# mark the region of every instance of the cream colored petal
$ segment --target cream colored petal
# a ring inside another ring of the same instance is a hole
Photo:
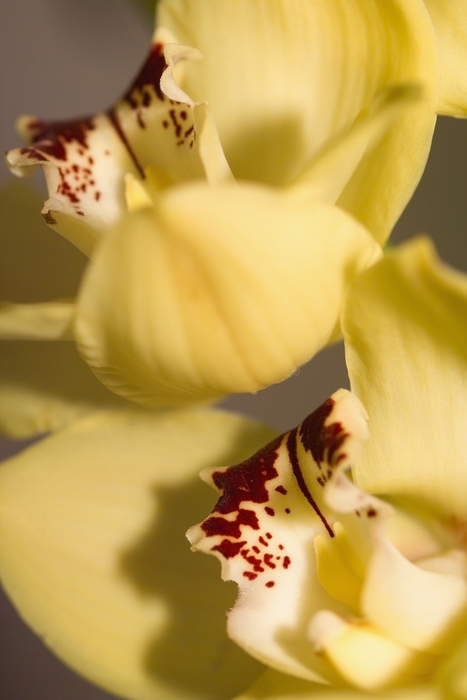
[[[459,634],[459,628],[464,626],[467,609],[467,576],[453,566],[454,561],[446,561],[447,571],[442,573],[428,570],[408,561],[386,539],[380,538],[367,571],[360,604],[362,614],[396,643],[415,650],[427,650],[437,653],[445,653]]]
[[[98,241],[126,210],[124,178],[127,172],[144,180],[146,168],[151,165],[161,171],[165,183],[204,176],[204,166],[199,154],[193,102],[178,86],[173,73],[179,60],[198,58],[198,51],[170,43],[173,39],[166,31],[162,30],[155,33],[149,54],[138,75],[120,100],[108,110],[91,116],[59,122],[46,121],[32,117],[23,117],[18,124],[18,130],[29,145],[7,152],[7,162],[16,175],[28,175],[38,164],[43,168],[50,196],[41,212],[47,223],[89,256]]]
[[[104,383],[120,394],[151,406],[205,400],[230,392],[256,391],[287,376],[328,342],[335,329],[343,296],[351,278],[376,258],[380,250],[366,231],[346,214],[330,206],[290,201],[274,190],[252,185],[227,185],[214,188],[196,184],[165,190],[154,208],[132,214],[116,228],[101,247],[85,279],[78,303],[76,332],[81,354]]]
[[[418,239],[389,254],[381,263],[357,279],[348,297],[343,323],[348,365],[353,389],[368,409],[372,439],[365,445],[362,460],[353,467],[354,480],[362,488],[373,493],[387,493],[418,500],[442,512],[453,526],[467,517],[467,433],[464,426],[467,413],[467,347],[465,329],[467,314],[467,278],[444,266],[435,259],[432,247],[426,239]]]
[[[439,113],[451,116],[467,117],[467,6],[464,0],[424,0],[430,14],[435,30],[440,58],[441,80]]]
[[[30,340],[73,340],[73,324],[75,312],[75,302],[55,301],[35,304],[26,304],[0,303],[0,338],[4,340],[13,340],[17,339]]]
[[[74,297],[87,259],[83,255],[54,233],[46,226],[40,215],[41,196],[24,182],[13,180],[0,188],[0,280],[1,300],[26,303],[47,301],[56,298]]]
[[[370,692],[382,690],[395,683],[402,685],[416,681],[419,683],[428,682],[432,673],[436,658],[427,654],[418,653],[398,643],[373,626],[358,620],[352,623],[346,622],[333,612],[322,610],[315,617],[310,626],[309,635],[317,650],[325,656],[345,680],[358,688]]]
[[[334,543],[337,514],[327,504],[338,500],[345,512],[351,510],[345,517],[355,521],[354,528],[370,526],[381,520],[378,506],[373,498],[357,490],[343,473],[358,456],[367,429],[362,426],[362,406],[348,391],[339,390],[295,429],[268,445],[243,463],[205,473],[205,477],[221,494],[210,516],[187,532],[194,549],[217,556],[222,565],[222,578],[236,582],[240,590],[238,601],[228,617],[228,634],[256,658],[278,670],[310,680],[338,680],[315,652],[308,636],[308,622],[318,610],[331,607],[344,614],[349,614],[349,607],[333,598],[334,591],[328,591],[321,585],[315,551],[316,536],[320,536]]]
[[[0,430],[11,437],[22,438],[57,430],[83,415],[98,409],[127,406],[125,401],[106,389],[95,377],[78,355],[74,344],[65,342],[5,341],[0,344]]]
[[[343,205],[365,223],[381,241],[386,237],[419,180],[428,153],[438,100],[438,73],[436,41],[428,12],[420,0],[377,0],[372,3],[356,0],[341,3],[334,0],[261,0],[254,2],[247,0],[208,1],[201,4],[186,0],[162,0],[158,7],[158,22],[173,32],[181,42],[200,49],[204,61],[187,66],[184,88],[197,101],[207,101],[212,111],[228,161],[236,177],[283,186],[294,182],[328,141],[350,127],[361,111],[382,90],[394,85],[413,83],[424,86],[426,101],[410,106],[388,131],[384,139],[366,154],[351,176],[342,196]],[[371,185],[372,199],[367,197]]]
[[[136,700],[226,699],[244,690],[255,678],[261,668],[232,643],[225,635],[225,611],[233,600],[233,592],[217,581],[208,560],[192,556],[184,536],[185,528],[207,508],[210,499],[195,475],[202,467],[241,459],[269,438],[272,433],[254,422],[220,412],[173,412],[159,415],[138,410],[92,414],[37,444],[1,466],[2,508],[1,574],[7,592],[25,620],[58,656],[84,676],[118,695]]]

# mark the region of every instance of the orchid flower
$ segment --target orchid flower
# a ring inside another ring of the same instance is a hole
[[[363,697],[398,687],[401,694],[418,691],[423,698],[444,697],[442,686],[464,688],[454,697],[464,697],[467,680],[467,573],[466,518],[467,458],[465,420],[467,413],[467,349],[464,324],[467,317],[467,279],[455,271],[437,267],[428,240],[419,239],[390,255],[354,282],[344,312],[343,327],[352,392],[340,389],[295,429],[276,439],[242,464],[205,471],[202,476],[221,493],[211,515],[187,533],[195,549],[215,555],[222,563],[222,578],[236,581],[240,595],[228,618],[228,632],[245,650],[275,670],[305,680],[302,684],[270,670],[243,698],[310,698],[327,692],[316,683],[338,687],[332,697]],[[363,696],[357,696],[347,688],[362,690]]]
[[[254,391],[284,378],[340,333],[339,315],[349,281],[378,258],[381,246],[416,186],[428,154],[436,112],[464,115],[467,102],[460,64],[465,60],[465,28],[462,3],[456,2],[452,20],[440,3],[400,0],[357,1],[344,5],[323,0],[224,1],[164,0],[159,4],[157,26],[150,52],[142,70],[121,99],[103,113],[57,124],[32,117],[21,118],[18,128],[29,145],[9,152],[7,159],[14,173],[25,174],[40,165],[46,176],[50,196],[42,210],[46,222],[90,257],[76,300],[45,301],[25,307],[12,302],[1,309],[2,337],[75,341],[80,353],[101,381],[114,392],[150,407],[208,401],[230,392]]]
[[[121,696],[135,699],[232,698],[240,693],[243,700],[308,699],[320,693],[351,700],[399,686],[400,693],[418,693],[423,700],[442,698],[443,688],[465,689],[465,620],[467,597],[465,534],[465,474],[466,355],[464,325],[467,308],[467,279],[438,264],[422,239],[391,253],[354,282],[342,318],[353,393],[340,389],[296,429],[279,438],[255,422],[214,410],[155,412],[125,404],[104,406],[96,401],[58,431],[4,463],[0,472],[2,538],[0,572],[5,589],[25,620],[65,662],[92,681]],[[241,593],[228,618],[229,635],[253,656],[275,670],[267,670],[234,646],[226,637],[224,611],[234,603],[233,591],[217,579],[211,558],[193,557],[183,537],[184,530],[212,508],[209,492],[196,478],[200,469],[222,493],[210,516],[189,532],[195,548],[214,554],[222,561],[223,577],[235,580]],[[51,397],[37,393],[33,405],[15,404],[29,420],[41,419]],[[76,390],[61,399],[76,404]]]

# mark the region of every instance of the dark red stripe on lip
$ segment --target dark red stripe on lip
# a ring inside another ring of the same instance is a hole
[[[300,467],[297,452],[297,446],[298,428],[289,433],[286,443],[290,461],[292,466],[292,470],[298,485],[302,493],[322,522],[331,538],[334,537],[334,533],[320,510],[307,486]]]

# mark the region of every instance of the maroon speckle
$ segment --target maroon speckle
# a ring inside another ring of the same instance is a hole
[[[285,511],[286,514],[290,514],[291,510],[288,508],[286,508]]]
[[[278,550],[283,550],[284,548],[285,547],[281,544],[279,544],[278,548],[280,549]]]
[[[233,542],[229,540],[225,539],[218,545],[212,547],[212,551],[218,551],[227,559],[232,558],[238,555],[243,546],[246,542],[245,541],[239,542]]]
[[[193,125],[187,129],[184,134],[185,137],[187,137],[192,133],[194,132],[194,125]]]
[[[291,559],[287,556],[285,556],[283,560],[283,568],[287,570],[291,563]]]
[[[259,538],[259,542],[264,546],[268,546],[268,542],[261,536]]]
[[[265,583],[265,586],[269,588],[271,588],[275,585],[274,581],[269,581]]]
[[[257,578],[257,574],[248,571],[244,571],[246,572],[243,572],[243,576],[250,580],[253,580]]]
[[[165,97],[160,87],[160,80],[164,71],[167,66],[164,55],[164,46],[160,43],[153,44],[139,73],[122,98],[135,110],[139,105],[136,96],[142,95],[144,105],[150,98],[149,85],[153,88],[158,98],[163,101]]]
[[[232,521],[220,516],[211,516],[202,523],[201,527],[207,536],[212,536],[219,535],[238,539],[241,535],[240,525],[246,525],[256,530],[260,528],[256,514],[252,511],[244,509],[240,509],[237,514],[236,518]]]
[[[254,552],[258,554],[259,552],[260,554],[260,550],[255,544],[252,548]]]
[[[243,463],[231,467],[224,471],[213,472],[212,478],[217,488],[221,491],[221,495],[213,510],[225,514],[234,512],[239,509],[241,502],[266,503],[270,499],[266,485],[266,481],[276,478],[278,473],[274,465],[277,458],[277,451],[283,438],[278,438]]]
[[[187,112],[184,110],[183,109],[180,113],[180,118],[181,116],[182,120],[186,120],[187,118]]]
[[[372,508],[369,508],[366,513],[368,518],[372,518],[377,516],[377,511]]]
[[[287,448],[292,469],[298,485],[302,493],[322,522],[328,533],[332,537],[334,537],[334,533],[321,512],[317,504],[309,490],[302,473],[297,453],[298,428],[289,433],[287,440]]]
[[[265,508],[265,512],[270,516],[273,517],[275,514],[274,510],[270,507],[266,506]]]
[[[276,565],[272,562],[273,556],[272,554],[265,554],[264,557],[264,563],[269,567],[273,569],[277,568],[276,567]]]
[[[71,121],[60,121],[50,122],[37,119],[31,120],[28,124],[28,128],[31,133],[33,147],[22,149],[22,151],[32,157],[36,157],[40,160],[45,160],[44,156],[48,156],[63,161],[67,161],[67,145],[73,142],[77,142],[82,148],[77,150],[82,156],[88,147],[88,132],[95,129],[94,121],[92,117],[83,117],[83,118]]]
[[[335,461],[333,461],[335,454],[348,436],[341,424],[336,422],[325,427],[325,423],[331,412],[336,402],[330,398],[304,420],[300,427],[300,437],[305,450],[311,453],[315,461],[318,465],[326,459],[331,466],[335,466],[341,460],[341,456]]]
[[[255,557],[252,555],[248,556],[246,551],[242,551],[241,554],[244,559],[250,564],[252,565],[255,572],[260,572],[258,573],[264,572],[264,569],[262,565],[263,562],[259,559]]]
[[[273,537],[271,533],[267,532],[266,533],[265,532],[266,536],[268,539],[272,539],[272,537]]]
[[[101,192],[97,191],[96,190],[94,197],[95,195],[95,200],[98,201],[99,201],[101,196]]]
[[[275,488],[275,491],[283,495],[286,495],[287,493],[287,491],[284,486],[280,485]]]
[[[162,123],[163,126],[166,130],[169,126],[169,122],[167,120],[163,120]]]

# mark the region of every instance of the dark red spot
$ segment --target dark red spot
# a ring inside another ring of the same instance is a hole
[[[151,86],[160,100],[166,99],[160,87],[160,80],[163,73],[167,66],[164,55],[164,46],[160,43],[153,44],[139,73],[122,98],[135,110],[139,105],[137,97],[142,96],[143,105],[149,99],[151,92],[147,89]]]
[[[88,147],[88,132],[95,129],[94,121],[92,117],[83,117],[83,118],[71,121],[59,121],[51,122],[38,119],[31,120],[27,125],[32,137],[31,141],[34,147],[22,149],[22,153],[26,154],[30,157],[37,157],[38,160],[46,160],[46,156],[50,157],[63,161],[67,161],[67,145],[75,142],[82,147],[77,150],[82,156]]]
[[[272,537],[273,537],[271,533],[267,532],[266,531],[266,536],[268,539],[272,539]]]
[[[261,535],[259,538],[259,542],[265,546],[268,546],[268,541],[267,543]]]
[[[255,572],[260,572],[258,573],[264,572],[264,569],[262,565],[263,562],[259,559],[255,557],[252,555],[248,556],[246,552],[242,550],[241,554],[244,559],[250,564],[252,565]]]
[[[183,109],[180,113],[180,118],[181,116],[182,120],[186,120],[187,118],[187,112],[184,110]]]
[[[289,508],[286,508],[285,511],[286,514],[290,514],[290,512],[291,512]]]
[[[283,495],[285,495],[287,494],[287,490],[281,485],[280,485],[275,488],[275,491]]]
[[[372,518],[377,516],[377,511],[372,508],[369,508],[367,511],[367,516],[368,518]]]
[[[249,579],[249,580],[253,580],[257,578],[257,574],[248,571],[244,571],[246,572],[243,572],[243,576]]]
[[[283,568],[287,570],[291,563],[291,559],[287,556],[285,556],[283,560]]]
[[[194,132],[194,125],[193,125],[187,129],[184,134],[185,137],[187,137],[192,133]]]
[[[277,458],[277,452],[283,438],[278,438],[243,463],[230,467],[226,470],[214,472],[212,478],[217,488],[221,491],[221,495],[213,510],[225,514],[238,510],[242,502],[264,503],[268,502],[269,498],[266,482],[277,477],[278,473],[274,465]]]
[[[97,191],[96,191],[94,196],[96,201],[99,201],[101,196],[101,192]]]
[[[283,550],[284,548],[285,547],[281,544],[279,544],[278,548],[280,549],[278,550]]]
[[[269,588],[271,588],[276,584],[272,581],[269,581],[265,583],[265,586]]]
[[[206,519],[200,526],[207,536],[212,536],[219,535],[228,537],[232,537],[236,539],[240,538],[241,534],[240,525],[246,525],[256,530],[260,528],[256,514],[252,511],[244,509],[240,509],[237,514],[235,520],[231,521],[221,516],[212,516]]]
[[[255,544],[252,548],[254,552],[258,554],[259,552],[260,554],[260,550]]]
[[[232,558],[238,555],[243,546],[246,542],[245,541],[239,542],[233,542],[229,540],[225,539],[218,545],[212,547],[212,551],[218,551],[227,559]]]
[[[315,462],[319,464],[325,460],[333,467],[340,461],[341,457],[335,460],[335,454],[348,436],[341,424],[337,422],[325,426],[326,421],[333,409],[335,402],[331,397],[306,418],[301,425],[299,431],[300,437],[305,450],[311,453]]]
[[[274,510],[270,507],[266,506],[265,508],[265,512],[270,516],[273,517],[275,514]]]
[[[169,126],[169,122],[167,120],[163,120],[162,123],[163,126],[166,130]]]
[[[276,567],[276,566],[273,562],[272,564],[273,555],[271,554],[265,554],[264,557],[264,563],[269,567],[273,569],[277,568]]]
[[[303,495],[320,519],[330,536],[334,538],[334,533],[321,512],[317,504],[309,490],[302,473],[297,453],[298,428],[289,433],[287,440],[287,448],[292,469],[294,475],[298,485]]]

